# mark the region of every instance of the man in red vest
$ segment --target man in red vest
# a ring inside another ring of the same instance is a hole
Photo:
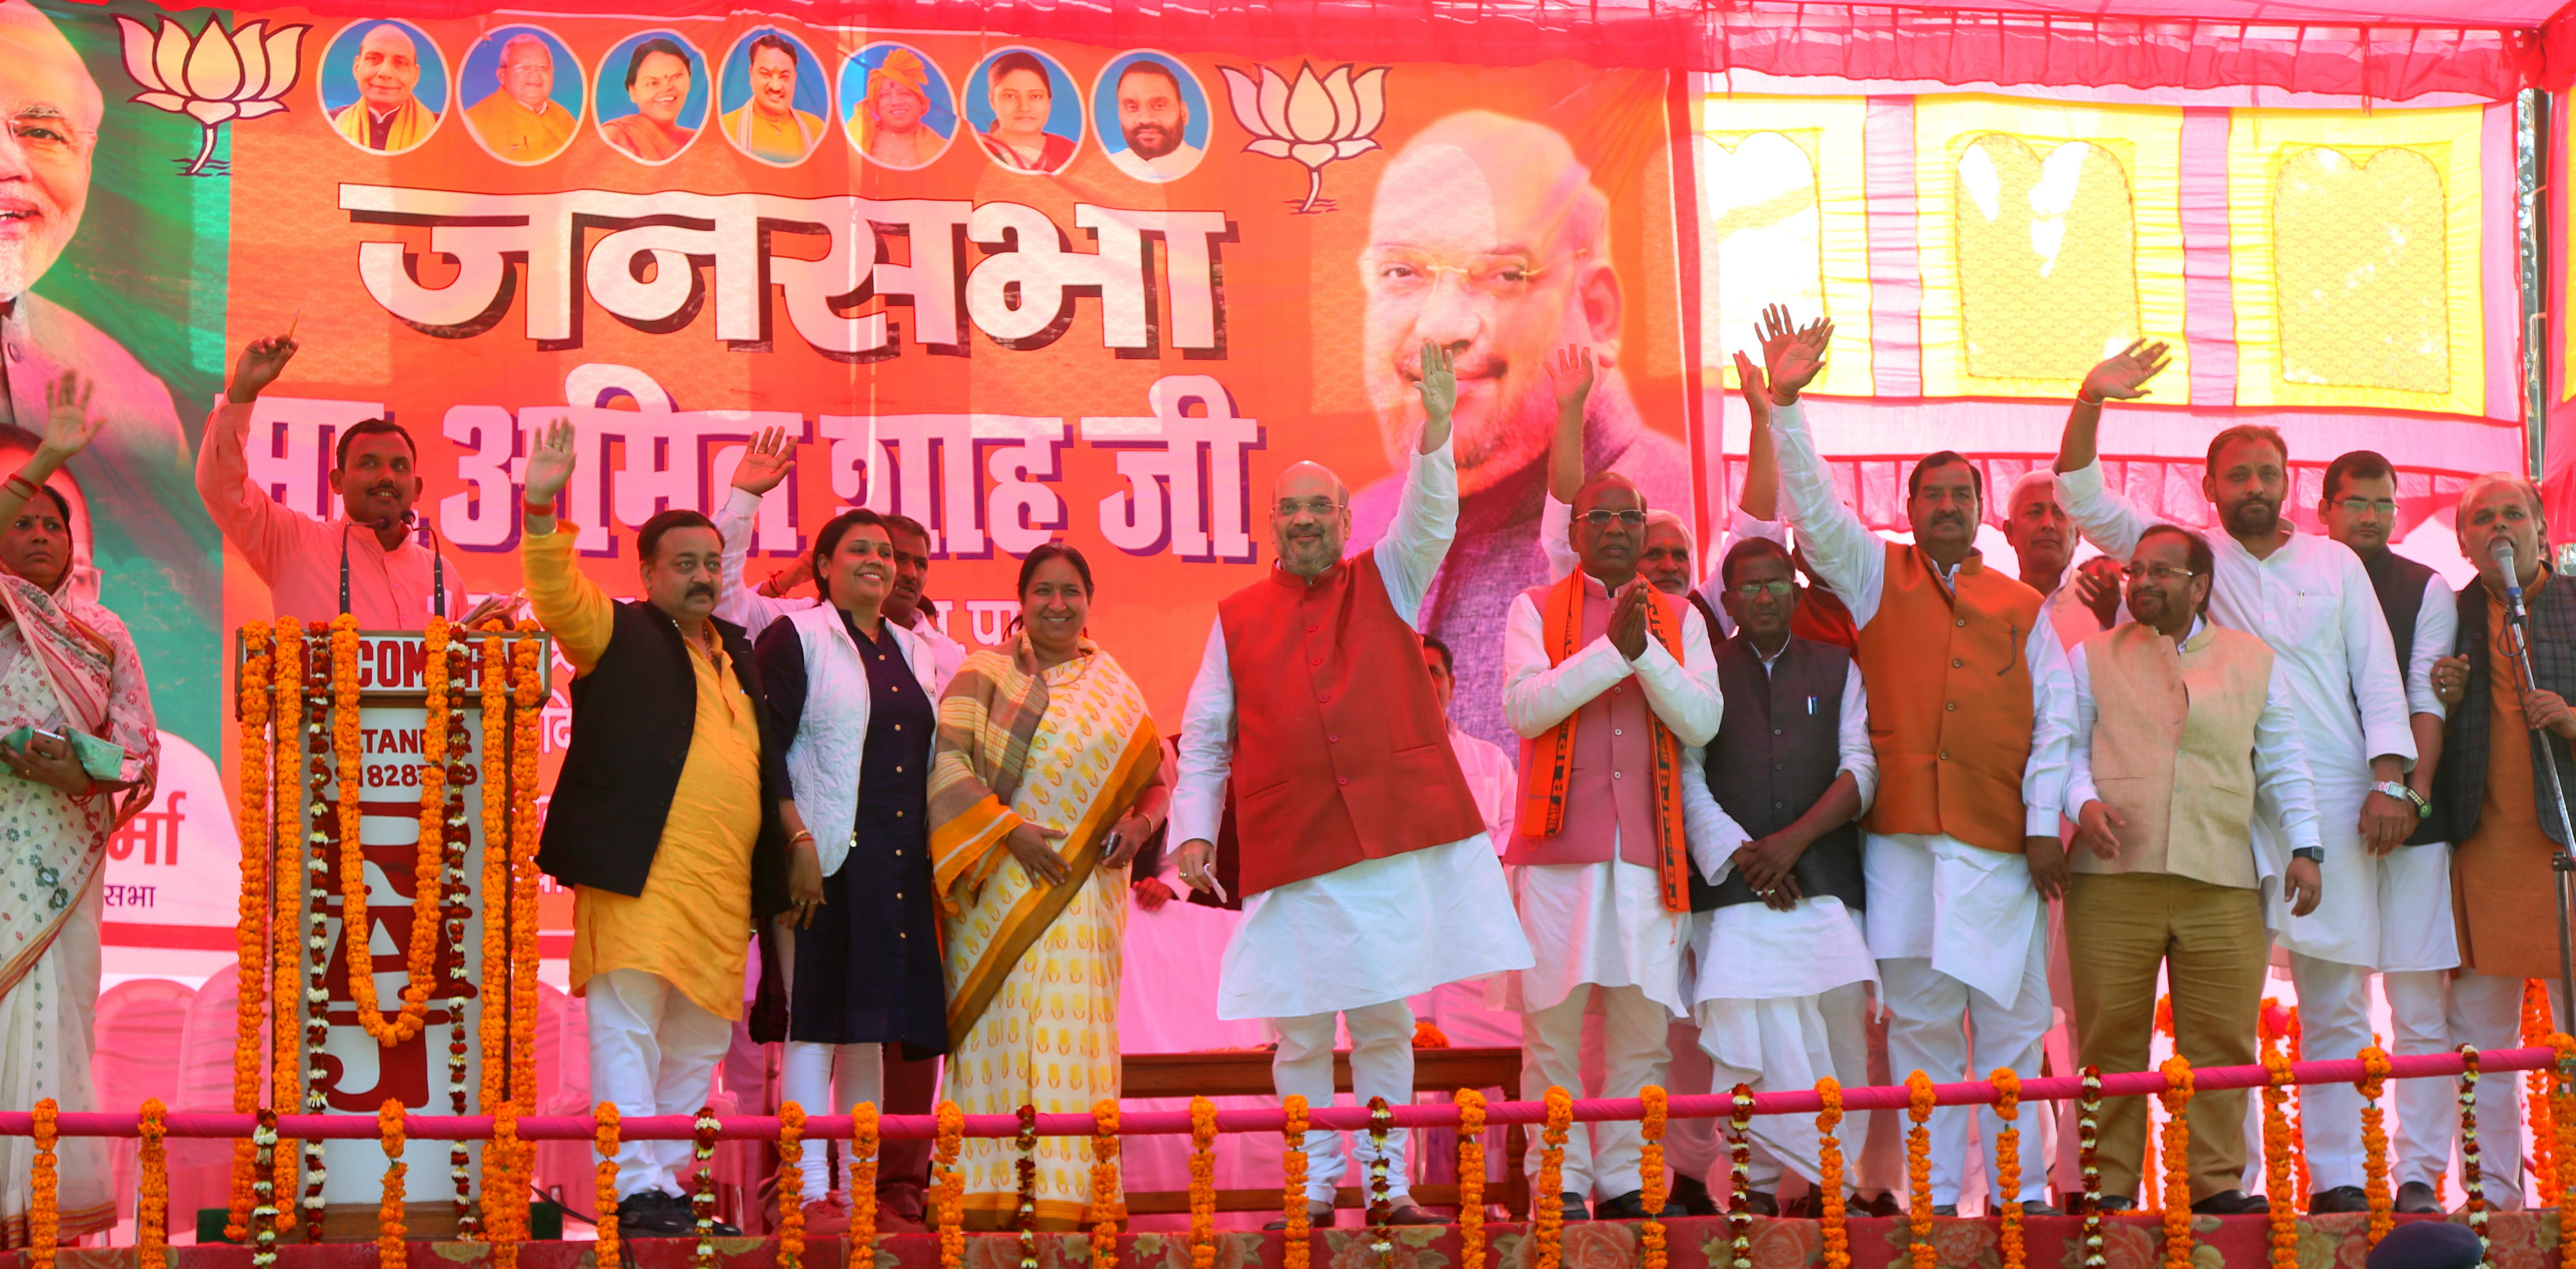
[[[1348,488],[1332,471],[1308,461],[1291,465],[1274,483],[1272,525],[1277,561],[1269,576],[1223,599],[1184,716],[1171,830],[1180,877],[1197,890],[1216,892],[1215,848],[1229,776],[1235,788],[1243,917],[1223,954],[1219,1017],[1267,1019],[1276,1035],[1275,1088],[1319,1107],[1333,1103],[1336,1019],[1349,1027],[1354,1094],[1398,1105],[1412,1100],[1414,1016],[1405,999],[1451,982],[1532,965],[1482,814],[1456,760],[1414,622],[1455,531],[1459,494],[1449,426],[1457,391],[1448,351],[1428,342],[1407,371],[1425,411],[1392,527],[1369,552],[1344,560],[1351,523]],[[1345,1164],[1338,1133],[1307,1134],[1309,1218],[1326,1227]],[[1362,1147],[1363,1164],[1383,1164],[1391,1223],[1444,1224],[1410,1201],[1401,1129],[1379,1150]]]

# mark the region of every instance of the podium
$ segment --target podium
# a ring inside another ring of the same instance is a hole
[[[243,938],[242,983],[267,997],[258,1039],[266,1066],[254,1105],[288,1112],[375,1115],[389,1099],[414,1116],[487,1115],[495,1092],[533,1114],[544,1091],[534,1087],[536,875],[538,718],[553,690],[553,644],[541,631],[448,631],[434,661],[431,631],[357,631],[345,622],[288,639],[281,623],[247,625],[236,645],[237,812],[247,831],[253,803],[264,807],[266,832],[245,835],[243,917],[260,939]],[[329,1240],[374,1239],[387,1157],[379,1140],[300,1143],[293,1194],[278,1191],[277,1205]],[[488,1146],[406,1139],[400,1157],[407,1170],[406,1223],[415,1239],[450,1240],[466,1230],[483,1189]],[[412,959],[424,877],[434,887],[424,961]],[[352,940],[374,990],[371,1012],[352,983]],[[346,913],[351,866],[363,875],[363,921]],[[430,713],[434,685],[445,699],[438,718]],[[524,1170],[499,1182],[524,1188]],[[254,732],[266,751],[254,761]]]

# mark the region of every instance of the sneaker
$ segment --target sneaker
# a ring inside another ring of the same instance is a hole
[[[685,1237],[695,1234],[694,1219],[687,1207],[676,1196],[658,1191],[643,1191],[620,1200],[617,1209],[618,1229],[621,1237]]]
[[[2230,1189],[2193,1202],[2190,1209],[2194,1214],[2223,1215],[2265,1214],[2269,1212],[2268,1198],[2261,1195],[2251,1195],[2240,1189]]]
[[[1596,1203],[1594,1211],[1595,1220],[1645,1220],[1648,1215],[1644,1207],[1642,1190],[1636,1190]],[[1687,1214],[1680,1205],[1668,1201],[1658,1219],[1675,1219]],[[1776,1201],[1772,1206],[1776,1212]]]
[[[2399,1187],[2394,1198],[2393,1211],[2398,1214],[2417,1215],[2439,1215],[2444,1211],[2437,1194],[2431,1185],[2421,1182],[2407,1182]]]
[[[2316,1215],[2366,1212],[2370,1209],[2365,1191],[2359,1186],[2346,1185],[2315,1192],[2310,1195],[2309,1214]]]
[[[834,1238],[846,1235],[851,1228],[852,1208],[843,1194],[835,1193],[821,1199],[809,1200],[803,1204],[804,1236],[809,1239]]]

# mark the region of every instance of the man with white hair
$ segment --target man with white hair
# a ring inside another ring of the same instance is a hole
[[[2004,537],[2015,552],[2020,580],[2044,596],[2042,613],[2067,651],[2116,623],[2121,593],[2118,564],[2101,555],[2108,567],[2093,569],[2070,568],[2079,534],[2058,499],[2055,473],[2044,465],[2027,473],[2014,484],[2005,506]]]
[[[479,139],[496,156],[513,163],[535,163],[552,157],[568,143],[579,125],[571,112],[552,99],[555,71],[553,52],[543,36],[524,29],[507,36],[500,50],[496,75],[499,89],[465,111],[466,121]]]
[[[76,235],[86,208],[103,110],[102,94],[82,59],[48,17],[23,0],[0,0],[0,112],[8,122],[0,141],[0,433],[42,434],[48,415],[46,391],[75,373],[92,384],[90,410],[107,418],[105,429],[69,466],[73,478],[97,500],[99,521],[118,525],[145,554],[164,563],[203,559],[203,550],[166,510],[183,502],[187,451],[169,391],[113,337],[33,290]],[[79,585],[96,588],[88,568],[91,541],[85,534],[76,543]]]

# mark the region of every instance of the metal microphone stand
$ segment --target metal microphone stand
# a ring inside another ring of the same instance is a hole
[[[2535,743],[2540,746],[2550,794],[2562,836],[2552,857],[2561,973],[2562,996],[2559,1005],[2559,1028],[2562,1033],[2576,1034],[2576,1024],[2566,1013],[2576,1009],[2576,945],[2571,945],[2571,882],[2576,882],[2576,856],[2571,856],[2568,838],[2576,821],[2570,817],[2568,800],[2558,765],[2554,735],[2536,724],[2531,727]],[[2513,562],[2506,560],[2503,569],[2510,607],[2506,638],[2514,656],[2519,683],[2527,690],[2538,687],[2529,653],[2527,613],[2523,594]]]

